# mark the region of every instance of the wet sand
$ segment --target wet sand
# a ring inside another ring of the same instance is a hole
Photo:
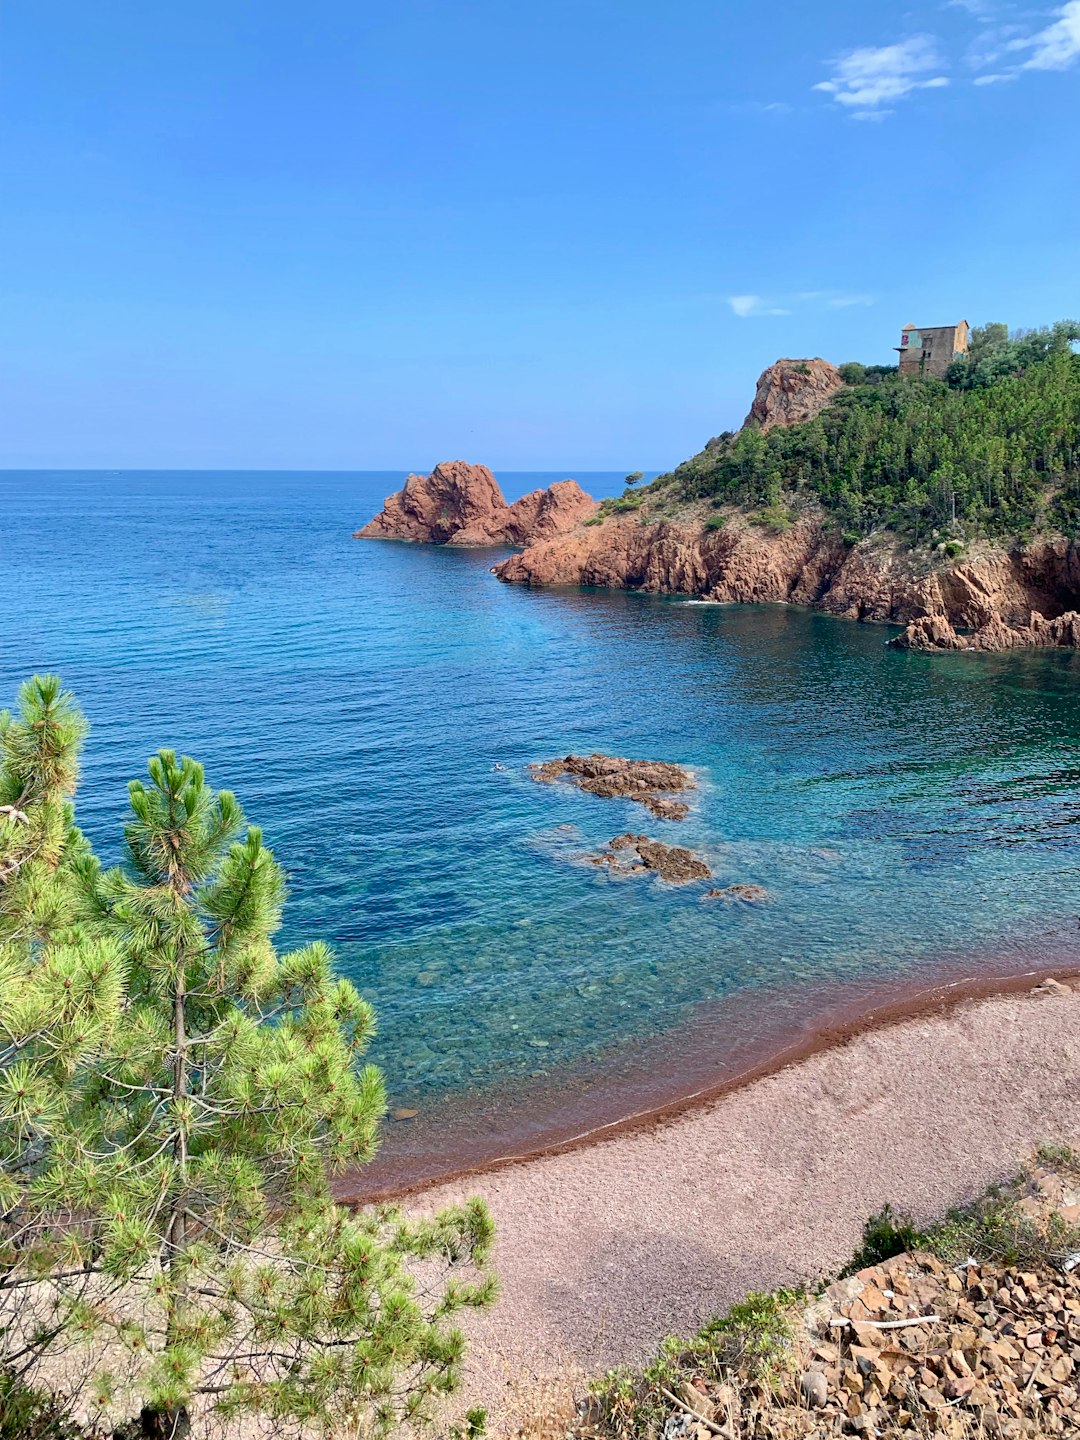
[[[468,1400],[487,1404],[505,1424],[523,1388],[544,1390],[551,1376],[598,1372],[613,1364],[642,1358],[669,1332],[689,1333],[747,1291],[809,1280],[842,1264],[858,1244],[863,1220],[887,1202],[926,1221],[1013,1174],[1029,1149],[1042,1141],[1080,1138],[1080,983],[1062,995],[1032,994],[1035,978],[1012,977],[1013,993],[935,1004],[903,1019],[888,1016],[771,1073],[649,1123],[424,1191],[408,1201],[409,1208],[423,1211],[476,1192],[487,1198],[495,1218],[502,1297],[493,1312],[469,1320]]]
[[[938,961],[922,972],[850,983],[794,983],[786,978],[772,986],[748,988],[707,1006],[679,1026],[629,1043],[619,1052],[554,1070],[550,1075],[426,1101],[406,1099],[408,1122],[386,1124],[377,1159],[363,1170],[342,1176],[334,1186],[339,1199],[355,1203],[401,1198],[434,1185],[579,1146],[664,1121],[869,1030],[944,1011],[968,999],[1027,991],[1047,976],[1080,977],[1080,952],[1076,931],[1059,925],[1041,935],[1028,954],[1016,948]]]

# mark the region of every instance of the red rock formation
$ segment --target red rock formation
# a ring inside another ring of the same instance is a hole
[[[557,482],[546,490],[535,490],[509,506],[489,468],[457,461],[439,463],[428,476],[409,474],[403,489],[388,497],[380,514],[355,534],[355,538],[390,538],[424,543],[475,546],[498,544],[526,545],[565,533],[597,511],[597,504],[572,480]]]
[[[995,615],[980,628],[970,633],[959,634],[945,616],[938,614],[920,617],[910,623],[900,635],[890,642],[895,648],[924,651],[947,650],[966,650],[989,651],[1019,648],[1080,648],[1080,613],[1071,610],[1051,620],[1033,610],[1026,625],[1011,626]]]
[[[788,426],[812,419],[827,405],[844,383],[837,368],[821,358],[803,360],[781,359],[765,370],[759,378],[754,401],[744,424],[765,432],[777,426]]]
[[[494,569],[503,581],[537,585],[582,585],[687,594],[723,602],[786,602],[807,605],[849,618],[897,623],[910,627],[893,644],[915,649],[995,649],[1022,646],[1080,646],[1080,542],[1058,538],[1011,549],[986,545],[957,564],[915,555],[898,543],[870,539],[850,548],[814,514],[808,512],[783,534],[774,534],[734,514],[721,529],[710,531],[692,523],[658,522],[642,526],[636,517],[618,517],[530,547]]]

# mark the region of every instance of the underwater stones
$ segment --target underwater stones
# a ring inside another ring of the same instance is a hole
[[[705,862],[684,847],[669,846],[651,839],[646,835],[627,832],[614,838],[606,850],[594,855],[585,857],[588,863],[609,868],[614,874],[625,875],[655,873],[664,881],[674,884],[683,884],[711,878],[711,872]],[[623,851],[635,851],[636,859],[623,859]]]
[[[585,756],[571,754],[559,759],[534,763],[528,767],[537,783],[550,783],[565,779],[585,792],[606,798],[625,798],[641,804],[659,818],[675,820],[684,818],[689,808],[685,802],[671,798],[671,794],[695,788],[695,781],[690,772],[670,762],[638,760],[595,753]]]
[[[760,903],[770,898],[770,893],[766,888],[756,884],[746,883],[738,883],[727,887],[711,889],[701,897],[705,900],[712,900],[717,899],[729,904],[736,903]]]

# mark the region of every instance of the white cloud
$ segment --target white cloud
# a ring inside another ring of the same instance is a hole
[[[753,318],[765,316],[785,316],[793,313],[793,308],[802,305],[815,305],[830,308],[844,308],[854,306],[868,306],[876,303],[871,295],[826,291],[801,292],[792,296],[782,296],[778,299],[765,297],[755,294],[746,294],[727,297],[727,302],[736,316],[740,318]]]
[[[975,77],[973,83],[978,86],[983,86],[1010,82],[1016,78],[1015,72],[1013,73],[991,73]]]
[[[1055,22],[1031,36],[1012,41],[1008,48],[1013,51],[1032,50],[1031,54],[1021,65],[1021,70],[1066,70],[1080,59],[1080,0],[1069,0],[1058,10]]]
[[[813,88],[831,95],[837,103],[849,109],[853,117],[864,120],[877,119],[888,113],[887,108],[917,90],[942,88],[950,83],[945,75],[928,73],[945,68],[935,39],[927,35],[919,35],[893,45],[877,47],[859,47],[833,61],[833,72],[829,79],[818,84]]]
[[[994,0],[946,0],[947,8],[962,9],[974,18],[982,23],[988,23],[995,17],[998,7]]]
[[[749,294],[728,297],[728,302],[734,314],[740,318],[747,318],[761,316],[777,316],[791,314],[790,310],[776,306],[757,295]]]

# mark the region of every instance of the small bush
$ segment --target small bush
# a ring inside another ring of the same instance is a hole
[[[868,1218],[864,1224],[862,1242],[849,1263],[841,1273],[846,1276],[911,1250],[926,1247],[928,1237],[916,1229],[910,1218],[897,1214],[887,1203],[881,1211]]]
[[[632,512],[640,508],[644,501],[645,497],[643,492],[632,492],[609,500],[604,503],[610,508],[610,512],[615,514]]]
[[[659,1434],[672,1408],[665,1392],[677,1394],[687,1381],[699,1376],[712,1383],[736,1375],[745,1380],[768,1381],[786,1355],[792,1334],[788,1311],[806,1298],[803,1292],[783,1289],[771,1294],[752,1292],[688,1341],[670,1335],[663,1341],[656,1357],[639,1372],[626,1366],[611,1372],[592,1387],[602,1432],[630,1440]]]
[[[707,518],[704,524],[704,530],[708,533],[712,533],[723,529],[726,523],[726,516],[719,514],[715,514]]]
[[[749,515],[749,522],[765,529],[772,534],[781,534],[791,529],[797,518],[796,513],[789,507],[779,504],[769,504],[754,512]]]
[[[963,542],[955,539],[944,542],[943,548],[945,556],[951,559],[956,558],[963,553],[965,547]]]
[[[59,1405],[49,1396],[30,1388],[6,1371],[0,1371],[0,1440],[76,1440],[80,1432],[64,1415]]]

